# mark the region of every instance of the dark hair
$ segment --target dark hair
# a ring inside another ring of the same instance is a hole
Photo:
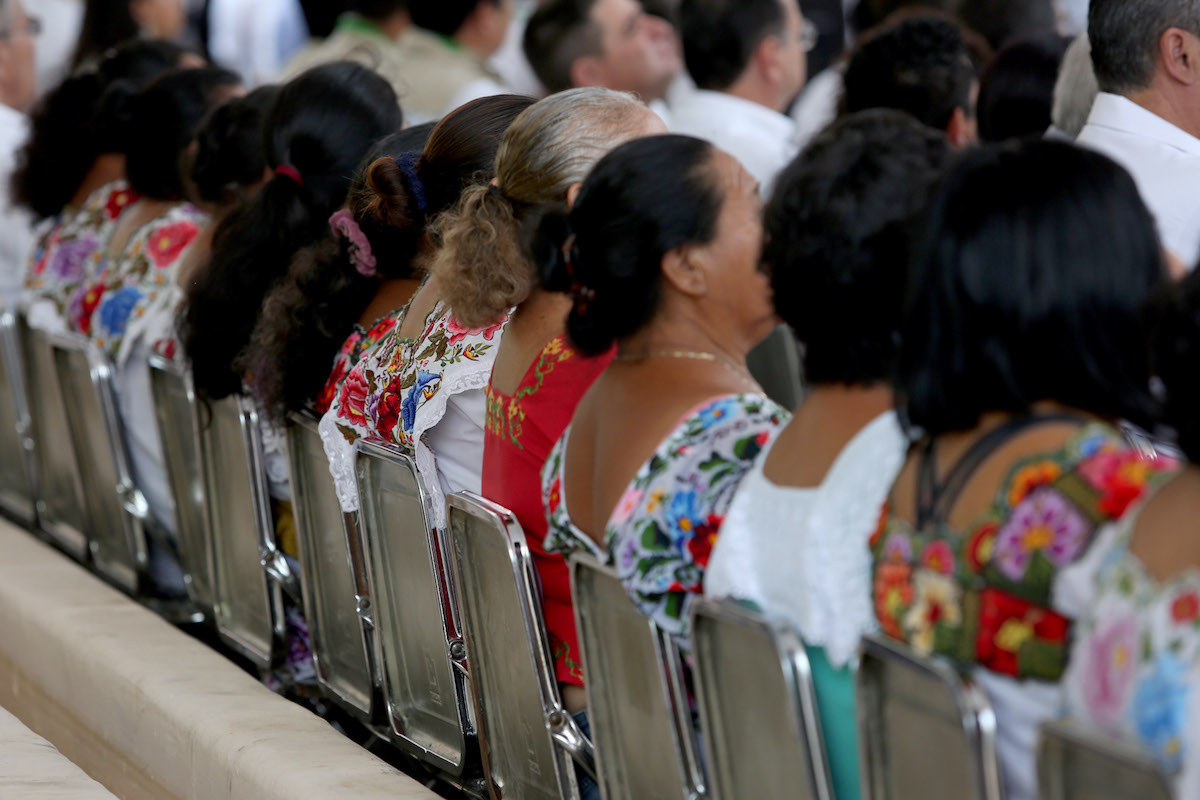
[[[382,279],[414,276],[418,251],[431,219],[454,204],[465,187],[491,179],[501,138],[511,121],[535,101],[526,97],[499,95],[472,101],[449,114],[441,122],[395,134],[377,147],[361,168],[349,193],[348,208],[368,241],[379,273],[364,277],[351,262],[351,245],[341,236],[331,236],[297,254],[286,277],[269,294],[242,364],[252,376],[252,390],[260,403],[274,418],[306,406],[323,386],[339,348],[370,303]],[[402,155],[421,153],[412,168],[426,207],[421,211],[409,176],[397,161]]]
[[[984,36],[993,49],[1000,49],[1020,38],[1041,34],[1051,34],[1056,32],[1056,16],[1051,0],[963,0],[957,12],[964,23]]]
[[[234,73],[223,68],[207,67],[173,72],[154,81],[135,98],[131,106],[130,123],[125,142],[126,176],[131,188],[147,197],[167,200],[180,199],[185,193],[181,161],[182,156],[208,112],[228,97],[228,91],[240,85],[240,78]]]
[[[1160,420],[1175,431],[1177,443],[1190,462],[1200,465],[1200,372],[1196,368],[1200,360],[1200,270],[1194,270],[1178,283],[1164,282],[1153,295],[1149,307],[1150,348],[1153,373],[1161,380],[1164,391]]]
[[[1025,413],[1038,401],[1049,400],[1111,418],[1123,418],[1144,426],[1153,413],[1141,308],[1151,287],[1163,277],[1163,264],[1155,225],[1128,173],[1104,156],[1066,143],[1036,140],[1000,146],[985,146],[965,156],[938,192],[912,263],[897,382],[897,400],[909,423],[931,434],[972,428],[985,411]]]
[[[177,67],[186,50],[168,42],[139,40],[122,45],[113,51],[94,69],[84,71],[67,78],[41,100],[32,112],[30,137],[17,156],[18,164],[13,177],[14,200],[41,218],[52,216],[68,204],[83,183],[97,156],[121,150],[128,130],[128,106],[133,97],[148,82]]]
[[[430,31],[451,37],[461,28],[468,18],[481,3],[499,4],[499,0],[408,0],[408,8],[413,24]]]
[[[567,321],[567,333],[574,346],[587,355],[600,354],[647,323],[658,305],[662,258],[672,250],[688,243],[706,243],[715,239],[723,196],[713,171],[714,147],[705,141],[677,134],[638,139],[624,144],[602,158],[585,181],[572,210],[548,209],[529,217],[526,250],[542,276],[544,289],[572,294],[575,300]]]
[[[329,36],[336,26],[338,17],[347,11],[354,10],[354,4],[349,0],[300,0],[300,4],[308,30],[309,36],[314,39],[323,39]]]
[[[591,19],[591,12],[596,0],[550,0],[537,8],[527,23],[523,40],[523,51],[538,78],[551,94],[572,88],[571,67],[578,58],[601,55],[603,51],[600,31]]]
[[[1095,74],[1101,91],[1119,94],[1138,90],[1150,85],[1156,69],[1160,39],[1169,28],[1177,27],[1200,37],[1200,7],[1192,0],[1091,0],[1088,13],[1088,34],[1091,44],[1091,56]]]
[[[906,20],[879,33],[863,43],[851,58],[844,77],[843,112],[852,113],[870,108],[892,108],[908,112],[924,124],[945,131],[957,108],[972,113],[970,94],[975,75],[963,37],[956,26],[942,19],[919,17]]]
[[[258,88],[243,97],[233,99],[214,109],[202,124],[195,137],[197,144],[190,171],[190,177],[198,199],[206,203],[226,205],[236,201],[241,190],[260,181],[266,168],[266,161],[263,138],[263,124],[268,110],[279,95],[279,86],[268,85]]]
[[[294,253],[326,236],[330,215],[343,205],[354,169],[375,141],[401,128],[404,121],[392,87],[376,74],[355,63],[339,62],[310,69],[282,88],[264,123],[267,167],[277,169],[248,206],[225,217],[214,231],[211,260],[188,288],[179,337],[192,361],[195,384],[201,394],[215,400],[240,391],[241,379],[233,363],[249,339],[268,289],[286,273]]]
[[[355,11],[364,18],[372,20],[384,20],[400,11],[408,10],[410,0],[356,0],[353,4]]]
[[[732,85],[745,71],[760,43],[767,37],[783,35],[785,20],[781,0],[682,0],[679,13],[681,35],[685,60],[689,73],[700,89],[723,90]]]
[[[91,60],[98,59],[109,49],[136,37],[140,29],[130,12],[131,0],[85,0],[85,8],[78,41],[72,59],[72,67],[78,67]]]
[[[922,210],[952,153],[945,137],[898,111],[878,109],[847,116],[827,128],[781,173],[765,214],[764,261],[771,275],[776,310],[803,344],[805,381],[817,383],[868,384],[892,379],[899,347],[900,302],[907,281],[910,225]]]
[[[1000,51],[986,69],[981,79],[977,115],[980,138],[986,141],[998,141],[1025,136],[1042,136],[1051,124],[1054,90],[1062,60],[1072,39],[1049,32],[1019,40]]]

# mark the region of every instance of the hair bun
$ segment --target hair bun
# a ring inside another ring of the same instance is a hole
[[[379,227],[408,229],[422,225],[422,215],[417,211],[409,182],[401,166],[395,158],[383,157],[378,159],[368,168],[366,176],[366,186],[372,196],[366,204],[365,215],[374,216]],[[418,162],[414,169],[420,169]]]
[[[522,228],[522,247],[534,267],[543,288],[549,291],[565,293],[570,291],[574,283],[573,266],[567,248],[572,236],[568,212],[565,206],[544,206],[527,212]]]

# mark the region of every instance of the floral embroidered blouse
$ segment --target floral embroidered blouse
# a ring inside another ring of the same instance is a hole
[[[1175,460],[1145,454],[1107,424],[1087,423],[1058,450],[1028,457],[1013,465],[990,507],[965,530],[953,530],[943,521],[917,526],[886,511],[872,542],[874,612],[884,634],[907,642],[917,653],[945,655],[961,664],[983,667],[973,673],[990,698],[998,723],[997,751],[1008,797],[1020,800],[1036,796],[1034,754],[1037,728],[1061,703],[1060,680],[1064,672],[1073,622],[1090,603],[1089,590],[1067,591],[1066,587],[1081,584],[1074,576],[1099,530],[1122,516],[1154,482],[1176,467]]]
[[[479,488],[482,459],[485,406],[484,392],[507,317],[484,329],[470,329],[459,325],[447,306],[439,301],[426,317],[422,332],[416,339],[400,337],[398,324],[376,347],[365,352],[357,365],[347,374],[328,411],[322,417],[319,428],[343,511],[351,512],[359,509],[353,464],[353,444],[362,437],[390,443],[413,455],[433,499],[433,524],[444,525],[445,509],[440,497],[446,489]],[[448,434],[448,447],[435,458],[437,434]]]
[[[134,232],[122,253],[109,253],[101,270],[94,280],[84,285],[71,305],[72,323],[76,330],[92,337],[113,358],[120,352],[128,324],[154,308],[165,297],[172,296],[169,288],[176,285],[176,274],[182,255],[207,222],[207,214],[189,203],[178,203]]]
[[[346,377],[361,360],[365,353],[378,347],[388,334],[400,323],[407,308],[405,307],[376,320],[368,330],[356,323],[352,332],[344,342],[335,358],[332,370],[324,386],[313,403],[318,414],[324,414],[333,403]]]
[[[123,212],[140,198],[123,179],[102,186],[92,193],[78,210],[65,209],[58,215],[45,221],[39,227],[36,244],[23,287],[21,303],[34,327],[64,330],[69,300],[84,282],[95,278],[99,271],[105,247]]]
[[[513,395],[504,394],[489,384],[486,391],[487,411],[483,458],[482,495],[512,511],[523,529],[541,585],[542,609],[558,682],[583,686],[583,678],[571,596],[568,567],[562,555],[546,553],[544,543],[548,526],[541,500],[541,469],[554,445],[564,431],[582,397],[613,360],[615,349],[594,359],[580,355],[567,343],[565,336],[558,336],[547,344],[526,372]]]
[[[740,483],[763,448],[774,439],[788,419],[789,413],[761,394],[739,394],[708,400],[686,414],[642,467],[618,503],[606,526],[604,549],[573,525],[566,505],[563,478],[564,456],[571,432],[568,427],[551,452],[542,473],[542,497],[548,520],[547,551],[567,553],[583,549],[614,565],[626,589],[639,609],[665,630],[679,637],[686,645],[686,624],[691,597],[702,592],[702,581],[718,532]]]
[[[1071,662],[1064,679],[1068,715],[1107,734],[1135,742],[1160,761],[1165,770],[1174,774],[1176,797],[1200,797],[1200,760],[1193,744],[1200,736],[1200,585],[1200,570],[1190,569],[1163,583],[1154,579],[1128,547],[1138,515],[1130,514],[1117,525],[1095,577],[1095,595],[1077,624]]]

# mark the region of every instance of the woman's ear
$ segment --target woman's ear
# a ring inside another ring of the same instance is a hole
[[[689,297],[698,298],[707,295],[707,274],[699,263],[702,259],[693,258],[697,251],[685,245],[665,253],[661,263],[661,269],[664,280],[682,294]]]
[[[566,200],[568,209],[572,209],[582,189],[582,182],[575,182],[569,186],[566,196]]]

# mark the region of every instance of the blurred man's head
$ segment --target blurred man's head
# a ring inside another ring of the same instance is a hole
[[[551,93],[585,85],[637,93],[644,101],[661,98],[681,69],[677,40],[670,24],[661,18],[646,14],[637,0],[549,0],[538,9],[528,22],[524,42],[524,51],[540,80]]]
[[[513,12],[514,0],[410,0],[407,4],[412,22],[419,27],[452,38],[460,44],[483,56],[491,55],[502,43]]]
[[[806,26],[796,0],[683,0],[680,9],[680,29],[687,68],[698,87],[738,95],[780,111],[787,109],[803,87],[806,75]]]
[[[21,0],[0,0],[0,103],[24,111],[32,104],[36,91],[34,54],[37,23],[27,15]]]
[[[907,112],[923,123],[946,133],[952,145],[960,147],[973,143],[977,138],[974,108],[978,85],[974,69],[962,36],[954,24],[938,18],[917,17],[905,20],[865,41],[852,56],[844,77],[843,112],[852,113],[871,108],[893,108]]]

